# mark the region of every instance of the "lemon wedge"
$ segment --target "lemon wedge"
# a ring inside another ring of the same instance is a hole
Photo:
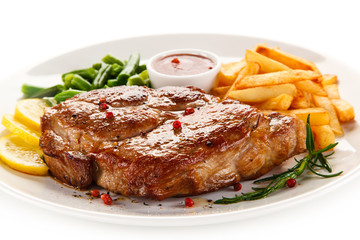
[[[41,99],[33,98],[35,99],[24,99],[19,101],[16,105],[15,112],[15,116],[14,114],[15,119],[34,129],[35,130],[40,131],[40,119],[44,112],[43,108],[47,106],[47,105],[45,100]]]
[[[35,147],[22,140],[21,138],[14,134],[10,134],[0,138],[0,159],[6,164],[10,167],[16,170],[30,174],[37,175],[47,175],[48,171],[48,167],[41,158],[42,152],[39,147]]]
[[[36,147],[40,146],[39,145],[40,132],[33,129],[16,120],[12,114],[4,114],[2,119],[2,123],[8,130],[17,135],[25,141],[30,144]]]

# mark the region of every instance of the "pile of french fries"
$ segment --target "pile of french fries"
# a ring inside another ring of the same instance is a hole
[[[252,50],[246,50],[245,58],[240,61],[227,63],[223,64],[215,86],[212,90],[212,93],[224,99],[235,99],[258,108],[266,114],[276,111],[286,115],[295,116],[305,122],[309,113],[311,119],[310,123],[314,136],[316,148],[319,149],[323,148],[330,144],[335,142],[335,137],[343,135],[343,131],[341,123],[350,121],[354,119],[355,115],[353,106],[341,98],[339,93],[337,76],[332,74],[322,74],[313,62],[283,51],[276,47],[270,47],[266,44],[259,44]]]

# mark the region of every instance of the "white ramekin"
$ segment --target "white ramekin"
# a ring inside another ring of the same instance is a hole
[[[151,57],[147,64],[147,68],[150,80],[154,88],[158,88],[166,86],[194,86],[202,89],[208,93],[213,86],[221,67],[221,63],[219,57],[215,54],[211,52],[203,50],[197,49],[176,49],[162,52]],[[176,54],[189,54],[198,55],[209,58],[214,61],[215,65],[213,68],[208,71],[202,73],[191,75],[180,75],[182,76],[174,75],[170,75],[158,72],[154,69],[153,65],[154,61],[167,56]]]

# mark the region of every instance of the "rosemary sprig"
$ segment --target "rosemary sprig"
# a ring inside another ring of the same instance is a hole
[[[279,174],[275,174],[269,177],[264,178],[254,181],[254,184],[271,181],[266,187],[262,188],[252,188],[253,192],[246,193],[242,193],[240,196],[236,195],[232,198],[228,198],[224,197],[214,202],[216,204],[230,204],[239,202],[244,201],[255,200],[263,198],[275,191],[284,187],[288,179],[295,179],[298,177],[307,169],[317,175],[326,178],[339,176],[343,171],[333,174],[323,174],[319,173],[314,167],[327,170],[329,173],[333,172],[327,160],[327,157],[331,156],[333,153],[324,156],[323,153],[335,147],[339,143],[330,144],[326,147],[318,151],[314,151],[315,149],[314,139],[310,125],[310,115],[308,115],[306,127],[306,148],[308,153],[305,157],[300,160],[294,159],[297,163],[291,168],[284,172]]]

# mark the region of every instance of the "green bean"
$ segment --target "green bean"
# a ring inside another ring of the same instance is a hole
[[[86,91],[90,91],[92,86],[91,85],[90,83],[79,75],[75,73],[71,81],[71,87],[76,89]]]
[[[67,89],[71,88],[71,82],[74,76],[74,74],[70,73],[71,74],[67,74],[65,75],[63,80],[65,89]]]
[[[146,87],[152,88],[152,85],[150,79],[149,78],[145,80],[144,79],[145,85],[146,86],[148,86]]]
[[[141,64],[143,65],[139,65],[136,70],[136,74],[137,72],[138,74],[144,71],[145,69],[146,71],[146,64]]]
[[[118,64],[115,63],[111,65],[111,74],[110,72],[111,77],[116,78],[123,69],[123,66],[121,66]]]
[[[127,86],[137,85],[140,86],[144,86],[145,84],[144,80],[138,75],[137,74],[130,77],[129,78],[127,82]]]
[[[129,77],[131,76],[124,74],[121,75],[120,73],[117,78],[117,85],[126,85]]]
[[[139,75],[144,81],[149,78],[148,73],[148,71],[147,70],[143,70]]]
[[[94,70],[99,70],[101,68],[102,64],[103,63],[94,63],[92,66],[92,68],[96,69]]]
[[[116,79],[109,79],[107,82],[107,86],[109,87],[113,87],[118,85],[118,80]]]
[[[102,60],[104,63],[109,64],[113,64],[115,63],[121,66],[125,65],[124,64],[122,61],[116,58],[109,54],[107,54]]]
[[[128,78],[135,73],[140,61],[140,54],[138,53],[134,53],[132,54],[131,54],[128,61],[124,68],[118,76],[117,78],[118,80],[119,85],[126,85],[127,83]]]
[[[57,85],[47,88],[43,88],[30,85],[26,84],[23,84],[22,87],[22,91],[24,95],[25,98],[34,98],[51,97],[62,91],[64,89],[63,85]]]
[[[65,79],[66,75],[71,74],[77,74],[84,78],[85,79],[91,82],[96,78],[98,71],[94,69],[96,68],[91,67],[91,68],[75,70],[64,74],[62,74],[62,78],[65,84]]]
[[[111,71],[111,65],[105,64],[106,65],[102,66],[92,84],[92,89],[98,89],[103,87],[108,79],[110,75]]]
[[[132,53],[127,60],[122,61],[109,54],[104,57],[101,62],[95,63],[89,68],[80,69],[68,72],[61,75],[63,83],[61,86],[60,84],[47,88],[40,87],[24,84],[21,89],[25,98],[43,98],[47,101],[49,105],[53,105],[55,101],[60,102],[77,94],[85,91],[89,91],[93,89],[106,88],[121,85],[138,85],[151,87],[151,83],[147,72],[145,64],[139,65],[140,59],[140,53]]]
[[[64,91],[54,96],[54,98],[58,103],[66,100],[67,99],[72,97],[80,93],[86,92],[85,91],[70,89],[65,91]]]
[[[142,71],[139,75],[143,80],[145,84],[145,86],[149,87],[149,88],[153,87],[151,86],[151,82],[148,75],[148,71],[147,70],[143,70],[145,71]]]
[[[57,101],[52,97],[44,97],[43,99],[45,100],[46,104],[48,107],[52,107],[56,105],[57,103]]]
[[[26,84],[23,84],[21,90],[24,95],[25,98],[29,98],[34,95],[41,91],[42,91],[46,88],[34,86]]]

